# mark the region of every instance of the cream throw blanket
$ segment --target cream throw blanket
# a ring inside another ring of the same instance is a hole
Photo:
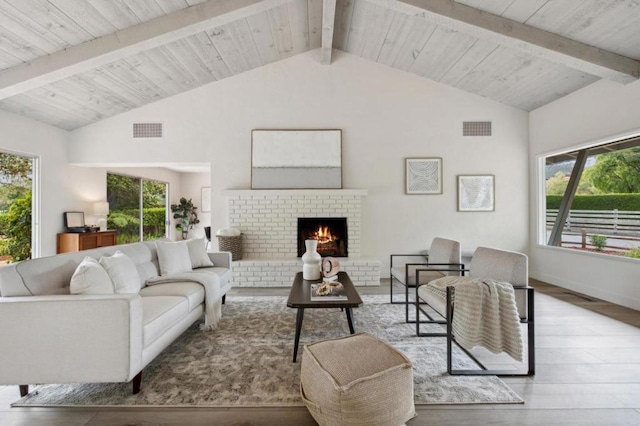
[[[466,277],[446,277],[430,282],[427,286],[434,293],[446,299],[446,287],[455,286],[455,299],[452,323],[453,333],[458,343],[466,349],[470,349],[476,346],[482,346],[494,353],[505,352],[518,361],[524,361],[524,351],[518,311],[515,300],[515,292],[511,284],[487,279],[477,279]]]
[[[172,283],[193,282],[201,284],[205,290],[205,323],[199,327],[203,330],[211,330],[215,328],[222,315],[222,301],[220,293],[221,290],[219,277],[214,274],[195,271],[186,273],[160,276],[146,280],[146,285],[152,285]]]

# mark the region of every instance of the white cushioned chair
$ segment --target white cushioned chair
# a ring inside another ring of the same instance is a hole
[[[459,241],[435,237],[433,240],[427,254],[392,254],[390,261],[390,295],[391,303],[396,304],[405,304],[405,321],[411,323],[416,321],[409,319],[409,288],[416,288],[416,270],[420,269],[421,271],[419,284],[425,284],[435,279],[450,275],[459,276],[462,272],[464,266],[461,262],[461,250]],[[394,280],[403,285],[405,289],[405,297],[403,301],[393,301],[393,288]],[[411,258],[417,258],[417,262],[406,262]]]
[[[477,278],[509,283],[514,287],[516,306],[521,322],[528,324],[528,370],[526,374],[515,374],[511,371],[502,371],[488,370],[468,352],[467,353],[483,370],[454,370],[452,366],[451,346],[455,341],[451,331],[452,315],[455,309],[454,295],[455,291],[454,287],[447,287],[446,297],[433,291],[429,286],[423,284],[416,288],[415,304],[416,312],[416,335],[423,337],[447,337],[448,359],[448,368],[449,374],[470,375],[491,375],[512,376],[533,375],[535,371],[534,310],[534,289],[528,286],[528,257],[521,253],[486,247],[478,247],[473,254],[470,267],[463,279],[473,280]],[[447,326],[447,332],[420,332],[420,326],[425,324],[439,324]],[[423,283],[423,272],[427,277],[431,276],[431,271],[419,269],[415,271],[419,281]]]

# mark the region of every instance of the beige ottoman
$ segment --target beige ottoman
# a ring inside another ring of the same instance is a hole
[[[402,424],[415,416],[412,367],[410,361],[401,353],[386,343],[367,333],[360,333],[345,337],[318,342],[304,346],[301,370],[301,391],[304,402],[313,417],[321,426],[328,425],[333,426],[346,425],[389,426]]]

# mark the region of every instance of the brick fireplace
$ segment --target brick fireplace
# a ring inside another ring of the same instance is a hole
[[[222,192],[227,200],[229,226],[239,228],[244,234],[244,259],[233,264],[235,286],[290,286],[295,272],[302,270],[298,252],[298,218],[344,218],[347,224],[346,229],[348,244],[348,258],[340,258],[342,269],[350,274],[354,283],[362,285],[379,285],[380,261],[376,259],[361,259],[361,205],[367,190],[345,189],[341,190],[227,190]]]

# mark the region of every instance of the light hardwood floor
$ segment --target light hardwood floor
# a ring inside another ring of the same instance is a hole
[[[535,378],[503,378],[525,401],[525,405],[418,406],[418,417],[408,422],[409,426],[440,425],[640,425],[640,312],[573,293],[567,290],[532,280],[532,284],[537,290],[536,306],[537,370]],[[239,409],[181,408],[154,409],[142,408],[84,408],[80,409],[10,408],[9,404],[19,398],[17,387],[0,387],[0,425],[174,425],[210,425],[239,426],[262,425],[311,425],[315,423],[304,407]],[[228,303],[233,303],[233,296],[240,294],[267,295],[287,295],[288,289],[235,289],[228,295]],[[378,288],[360,288],[361,294],[388,294],[388,280]]]

